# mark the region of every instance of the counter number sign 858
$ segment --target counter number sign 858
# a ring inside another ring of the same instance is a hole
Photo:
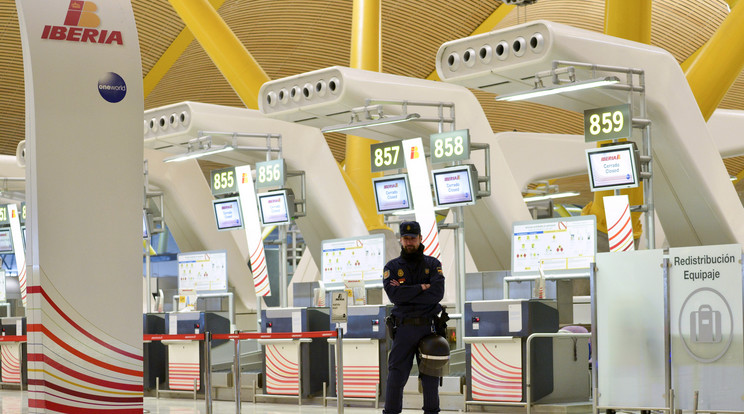
[[[431,159],[432,163],[441,163],[455,161],[466,160],[470,158],[469,130],[465,129],[435,134],[430,135],[430,145]]]

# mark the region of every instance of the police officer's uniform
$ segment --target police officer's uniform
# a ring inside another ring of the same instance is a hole
[[[401,256],[388,262],[384,270],[384,289],[394,307],[391,313],[395,318],[396,332],[388,362],[388,376],[384,414],[399,414],[402,409],[403,388],[409,377],[413,359],[417,352],[419,341],[433,332],[433,318],[440,313],[442,309],[439,303],[444,296],[444,278],[439,260],[423,254],[423,244],[417,253],[411,255],[402,250]],[[421,374],[423,393],[424,413],[439,413],[438,377]],[[421,235],[420,227],[417,222],[402,222],[400,229],[401,236]],[[420,284],[430,284],[429,289],[423,290]],[[397,280],[399,286],[391,285],[391,280]]]

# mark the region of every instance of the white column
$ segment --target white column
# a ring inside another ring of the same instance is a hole
[[[26,95],[28,238],[27,248],[29,413],[52,411],[73,412],[82,409],[142,409],[142,252],[141,229],[143,137],[143,90],[139,45],[130,1],[123,0],[91,1],[51,0],[17,0],[24,56]]]

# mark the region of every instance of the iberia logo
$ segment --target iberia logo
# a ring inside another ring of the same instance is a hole
[[[98,30],[101,23],[100,17],[97,15],[98,7],[96,3],[89,1],[71,0],[64,21],[64,26],[50,25],[45,25],[41,37],[43,39],[72,41],[72,42],[108,44],[115,43],[119,45],[123,45],[122,32],[114,30]]]
[[[412,146],[411,149],[410,159],[417,159],[419,156],[419,154],[417,146]]]
[[[247,173],[242,173],[241,179],[241,183],[243,184],[247,183],[249,178]]]

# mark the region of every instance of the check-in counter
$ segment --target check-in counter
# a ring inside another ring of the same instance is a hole
[[[264,378],[264,394],[307,397],[321,395],[324,383],[328,381],[328,344],[325,338],[298,338],[294,339],[274,339],[267,341],[258,341],[264,348],[263,374]],[[270,308],[261,311],[261,328],[263,333],[328,331],[330,326],[329,308],[294,307],[292,308]]]
[[[387,379],[387,358],[390,348],[385,325],[385,317],[390,314],[391,306],[364,305],[362,306],[349,306],[347,310],[347,322],[342,345],[344,370],[344,399],[375,399],[384,398],[385,386]],[[331,373],[331,388],[333,396],[337,394],[336,379],[337,375],[335,354],[333,350]],[[330,338],[329,343],[334,347],[337,341]]]
[[[497,402],[517,403],[526,401],[526,358],[530,357],[530,369],[532,401],[536,401],[554,391],[552,338],[537,338],[533,340],[529,357],[527,353],[527,338],[534,333],[553,333],[558,331],[558,314],[555,300],[489,300],[465,302],[464,321],[465,329],[467,401],[492,403]]]
[[[189,339],[165,339],[161,342],[167,347],[167,386],[169,390],[186,391],[200,390],[206,368],[204,364],[204,358],[201,341]],[[202,334],[206,332],[224,334],[229,333],[230,324],[228,319],[217,314],[205,312],[174,312],[165,314],[166,335],[187,335]],[[214,341],[213,346],[217,345]]]
[[[0,382],[3,384],[15,384],[22,387],[27,381],[26,335],[27,335],[26,317],[5,317],[0,319],[2,339],[0,337]]]

